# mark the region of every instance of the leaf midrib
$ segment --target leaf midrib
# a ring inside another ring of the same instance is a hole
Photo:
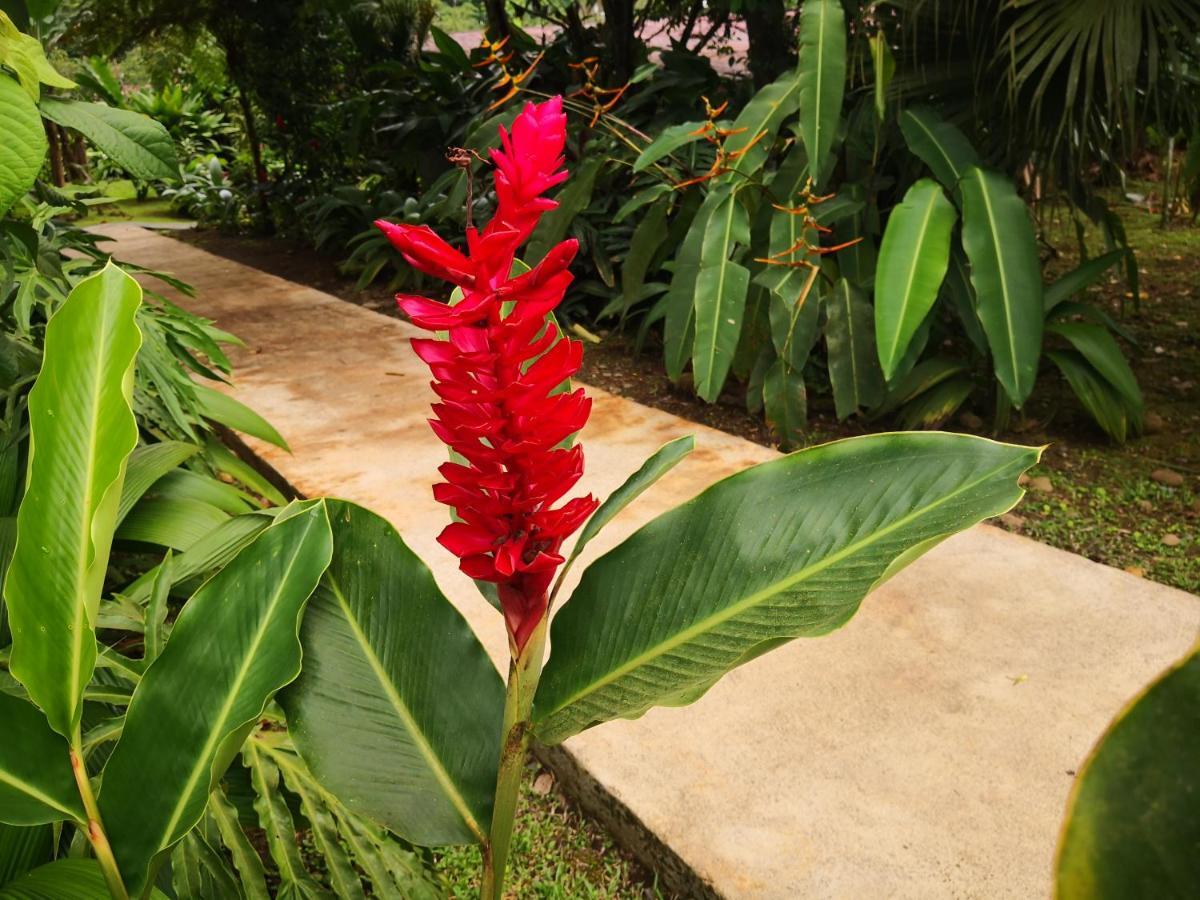
[[[201,753],[192,769],[159,842],[160,847],[168,843],[183,814],[189,800],[205,768],[205,763],[215,751],[217,746],[229,733],[226,725],[234,703],[244,684],[253,660],[273,617],[273,612],[285,590],[312,525],[311,519],[292,552],[291,559],[276,582],[276,589],[265,609],[253,638],[247,648],[234,680],[219,713],[217,723],[210,730]]]
[[[915,520],[985,482],[1007,467],[1012,465],[1012,461],[1006,461],[951,492],[832,554],[717,611],[647,650],[571,695],[538,721],[544,722],[582,698],[599,690],[649,662],[732,618],[762,601],[799,583],[849,557]]]
[[[933,130],[926,126],[919,116],[910,111],[908,115],[911,121],[915,122],[917,126],[929,139],[933,146],[940,154],[953,176],[954,184],[952,188],[957,189],[958,183],[962,177],[958,168],[937,137]],[[930,168],[934,167],[930,163]]]
[[[707,343],[708,355],[706,366],[706,376],[703,380],[706,388],[712,386],[716,363],[716,350],[722,306],[721,299],[723,295],[726,275],[733,263],[728,257],[732,240],[732,222],[737,209],[736,195],[732,191],[723,202],[727,204],[729,211],[725,218],[725,226],[722,240],[720,262],[715,266],[720,272],[717,288],[716,300],[712,305],[713,310],[710,339]],[[704,269],[702,251],[700,271]]]
[[[929,238],[927,231],[936,204],[937,192],[930,192],[929,199],[921,224],[916,251],[911,254],[908,274],[903,295],[903,300],[898,321],[893,331],[893,337],[889,355],[889,363],[894,364],[899,351],[900,335],[904,321],[910,305],[913,285],[923,249]]]
[[[369,642],[350,606],[347,598],[335,578],[330,575],[327,581],[342,610],[367,662],[420,753],[425,759],[436,779],[471,832],[482,845],[486,840],[486,834],[476,819],[453,779],[429,744],[408,707],[393,684],[382,662]]]
[[[976,175],[988,220],[989,228],[993,237],[993,243],[1003,298],[1004,313],[1007,330],[1007,339],[1009,354],[1013,368],[1013,386],[1017,389],[1020,378],[1016,353],[1016,342],[1007,275],[1005,269],[1003,247],[998,239],[998,232],[986,179],[981,171]]]

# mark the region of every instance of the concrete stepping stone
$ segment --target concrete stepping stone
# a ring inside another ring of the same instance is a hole
[[[880,589],[845,628],[828,638],[796,641],[735,671],[690,708],[655,709],[639,720],[611,723],[568,740],[556,766],[592,811],[662,871],[666,882],[689,895],[714,894],[732,898],[1025,898],[1050,896],[1057,836],[1076,770],[1111,718],[1131,696],[1191,645],[1200,629],[1200,599],[986,525],[946,541]],[[121,225],[99,229],[116,239],[108,247],[118,257],[171,272],[196,286],[198,297],[179,301],[246,340],[234,354],[236,396],[266,416],[290,441],[294,456],[258,443],[254,449],[305,495],[333,495],[364,503],[391,520],[471,622],[498,662],[506,655],[503,624],[434,538],[448,516],[429,490],[445,451],[428,428],[428,373],[407,344],[418,332],[404,323],[142,229]],[[604,497],[664,441],[691,432],[698,438],[695,453],[621,515],[584,554],[593,558],[657,514],[732,472],[774,456],[773,451],[594,389],[595,410],[583,435],[588,471],[582,487]]]

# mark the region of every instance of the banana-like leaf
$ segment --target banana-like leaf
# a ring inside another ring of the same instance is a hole
[[[630,247],[621,269],[622,294],[620,298],[614,298],[615,307],[611,307],[607,310],[610,314],[619,310],[623,315],[638,301],[651,263],[668,234],[667,217],[670,205],[664,201],[652,206],[634,231],[630,241]]]
[[[155,498],[160,499],[199,502],[218,509],[229,515],[240,515],[254,511],[256,507],[253,498],[235,486],[206,474],[183,469],[176,469],[161,477],[155,484],[152,492]]]
[[[1123,443],[1127,440],[1130,429],[1130,416],[1128,408],[1117,390],[1076,350],[1050,350],[1045,354],[1061,371],[1084,407],[1102,429],[1117,443]]]
[[[0,888],[0,900],[112,900],[99,864],[93,859],[63,858],[34,869],[21,877]],[[166,900],[165,894],[155,888],[147,894],[147,900]]]
[[[135,506],[115,534],[118,539],[152,544],[184,552],[194,546],[197,542],[229,520],[230,516],[219,508],[205,502],[192,499],[145,498]]]
[[[1200,794],[1200,651],[1195,650],[1153,682],[1116,717],[1077,776],[1058,853],[1056,897],[1060,900],[1125,900],[1129,898],[1184,898],[1200,896],[1200,824],[1196,799]]]
[[[800,79],[796,71],[789,71],[780,76],[776,81],[761,88],[743,108],[731,127],[732,133],[725,139],[724,148],[733,161],[727,183],[741,184],[745,176],[757,172],[767,160],[769,148],[785,119],[796,111],[800,98]]]
[[[1014,406],[1021,407],[1032,392],[1041,354],[1044,316],[1042,279],[1035,236],[1029,212],[1010,181],[1002,175],[973,166],[963,175],[960,186],[963,196],[962,242],[971,266],[970,277],[975,290],[979,317],[992,352],[995,374]]]
[[[678,149],[703,137],[705,122],[686,122],[663,129],[639,155],[633,165],[632,171],[637,174]]]
[[[535,734],[551,745],[595,724],[619,717],[636,717],[655,705],[691,702],[729,670],[794,637],[825,635],[849,621],[872,586],[939,540],[1012,507],[1022,495],[1016,478],[1037,461],[1039,451],[963,435],[932,433],[897,433],[849,439],[805,450],[751,468],[719,482],[694,499],[655,519],[586,569],[577,590],[551,622],[551,654],[535,699]]]
[[[1133,418],[1140,422],[1144,407],[1143,398],[1135,376],[1116,341],[1108,330],[1101,325],[1085,322],[1055,322],[1047,325],[1046,330],[1067,340],[1116,390],[1126,404]]]
[[[820,300],[815,291],[818,269],[805,271],[790,269],[786,278],[778,283],[770,298],[768,314],[772,343],[779,357],[789,368],[798,373],[802,372],[819,334]]]
[[[892,211],[883,235],[875,277],[874,314],[878,354],[885,378],[892,379],[914,335],[934,304],[949,263],[951,235],[957,216],[954,206],[945,196],[938,184],[929,179],[920,179],[909,188],[902,202]]]
[[[693,451],[695,444],[694,436],[687,435],[668,442],[658,449],[619,487],[598,507],[582,528],[562,571],[566,571],[590,541],[625,508]]]
[[[27,489],[19,510],[16,546],[4,590],[13,637],[11,670],[59,733],[71,739],[80,721],[82,692],[90,680],[97,654],[94,628],[128,456],[137,442],[137,429],[131,404],[135,360],[141,338],[134,318],[143,294],[137,282],[112,264],[78,284],[47,325],[42,370],[29,396],[30,460]]]
[[[838,419],[844,419],[861,409],[870,409],[883,400],[885,388],[877,354],[871,306],[859,289],[842,277],[825,299],[828,320],[825,333],[829,362],[829,373]]]
[[[762,387],[765,416],[783,448],[787,449],[801,442],[807,419],[807,392],[802,372],[789,366],[783,358],[774,361],[765,373]]]
[[[1044,309],[1048,312],[1098,280],[1105,271],[1114,265],[1127,259],[1131,252],[1127,249],[1118,249],[1083,262],[1077,267],[1046,286],[1044,294]]]
[[[138,684],[127,713],[123,732],[106,767],[99,802],[115,856],[130,891],[136,895],[148,881],[154,861],[191,829],[202,816],[212,785],[219,779],[274,692],[295,678],[300,669],[301,649],[297,634],[299,615],[330,560],[332,541],[323,501],[309,501],[291,506],[245,550],[204,584],[183,607],[165,647]]]
[[[956,199],[962,197],[958,186],[969,168],[982,165],[977,153],[964,134],[955,126],[928,107],[917,106],[904,111],[899,118],[900,127],[910,150],[927,165],[941,184],[952,192]]]
[[[50,728],[43,713],[24,699],[0,691],[0,787],[0,822],[25,826],[56,822],[66,819],[82,822],[86,820],[70,764],[69,747],[65,739]]]
[[[190,443],[175,441],[162,441],[136,447],[129,457],[118,510],[117,523],[122,522],[137,502],[155,482],[200,451],[200,447]]]
[[[715,211],[731,193],[733,187],[722,183],[710,191],[692,220],[673,262],[673,273],[669,291],[665,297],[664,349],[666,370],[672,381],[678,381],[692,352],[694,343],[696,306],[695,299],[702,247],[706,238],[709,223]]]
[[[726,194],[709,219],[701,247],[700,263],[695,286],[695,335],[693,351],[693,368],[697,395],[711,403],[718,398],[728,375],[742,330],[750,272],[733,259],[738,247],[750,243],[749,215],[734,191]]]
[[[0,216],[4,215],[16,200],[25,194],[32,186],[40,170],[47,151],[47,141],[37,106],[14,79],[0,71],[0,133],[5,137],[0,143]]]
[[[943,286],[943,292],[958,317],[969,340],[981,356],[987,356],[988,351],[987,339],[979,319],[974,289],[971,284],[966,258],[960,246],[956,242],[951,249],[950,260]]]
[[[304,668],[299,678],[280,696],[297,749],[315,778],[355,813],[372,818],[407,840],[426,846],[483,841],[490,827],[505,691],[496,670],[462,616],[442,594],[426,566],[410,551],[387,521],[352,503],[328,500],[335,548],[331,565],[311,603],[303,624]]]
[[[974,389],[974,384],[971,379],[964,377],[957,377],[945,380],[922,392],[900,412],[899,421],[902,428],[909,430],[940,427],[957,411]]]
[[[173,141],[163,124],[135,111],[113,108],[102,103],[44,98],[40,105],[42,116],[81,133],[108,157],[137,179],[177,181],[181,175]]]
[[[287,443],[275,428],[255,411],[229,395],[197,383],[194,387],[198,409],[203,416],[236,431],[246,434],[286,450],[290,450]]]
[[[800,98],[800,134],[810,162],[810,169],[816,189],[820,189],[832,166],[832,154],[840,120],[846,75],[846,28],[841,0],[804,0],[800,15],[800,43],[798,67]]]
[[[29,871],[51,861],[54,855],[54,828],[48,824],[36,826],[16,826],[0,824],[0,886],[5,885]]]

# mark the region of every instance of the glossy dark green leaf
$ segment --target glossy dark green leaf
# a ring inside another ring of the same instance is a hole
[[[995,374],[1014,405],[1020,407],[1032,393],[1041,354],[1044,315],[1041,270],[1036,241],[1028,209],[1006,176],[975,167],[964,173],[960,186],[963,197],[963,245],[970,263],[970,275],[977,300],[978,315],[991,349]]]
[[[783,358],[775,360],[764,374],[762,390],[766,420],[778,439],[782,448],[787,449],[801,443],[807,422],[807,392],[802,372],[790,367]]]
[[[827,312],[825,335],[829,361],[829,371],[838,419],[844,419],[861,409],[870,409],[884,399],[885,387],[879,363],[874,332],[873,312],[870,304],[859,289],[843,277],[824,299]]]
[[[949,262],[951,234],[957,218],[956,210],[936,183],[928,179],[920,179],[909,188],[900,204],[893,209],[884,232],[877,263],[874,300],[875,332],[879,358],[885,377],[889,380],[894,377],[913,337],[935,302]]]
[[[799,85],[800,131],[815,185],[819,191],[832,165],[832,153],[840,119],[846,76],[846,30],[844,14],[840,0],[805,0],[800,11]]]
[[[308,609],[303,626],[304,668],[298,680],[280,695],[295,744],[312,774],[353,812],[377,820],[402,837],[425,846],[482,841],[490,826],[505,691],[495,668],[460,613],[442,594],[425,564],[410,551],[387,521],[353,503],[328,501],[335,545],[333,560]]]
[[[982,164],[975,150],[963,133],[930,108],[918,106],[905,110],[899,117],[900,127],[910,150],[926,163],[940,183],[951,191],[956,198],[960,198],[959,184],[969,168]]]
[[[802,372],[812,349],[819,335],[820,298],[816,292],[818,270],[789,270],[787,277],[778,283],[770,298],[768,312],[772,343],[776,352],[789,368],[798,373]]]
[[[93,859],[79,859],[63,858],[39,867],[0,888],[0,900],[111,900],[111,896],[98,863]],[[147,900],[166,900],[165,895],[156,889],[148,893]]]
[[[940,427],[959,409],[974,389],[974,383],[967,377],[955,377],[941,381],[920,393],[904,407],[899,416],[899,421],[902,428],[909,430]]]
[[[310,501],[289,507],[276,522],[200,588],[184,606],[173,627],[170,640],[139,682],[128,710],[123,733],[105,769],[99,804],[117,862],[132,894],[144,888],[156,858],[175,843],[202,817],[212,785],[219,779],[274,692],[295,678],[300,669],[301,647],[297,635],[299,615],[330,560],[332,541],[323,501]]]
[[[134,319],[143,294],[137,282],[112,264],[78,284],[47,325],[42,369],[29,396],[30,460],[27,488],[19,510],[17,542],[4,590],[13,637],[11,673],[25,685],[35,703],[45,711],[53,729],[66,736],[72,735],[81,718],[80,695],[91,677],[96,655],[94,626],[128,457],[139,438],[131,404],[135,358],[142,338]]]
[[[678,382],[687,363],[691,358],[695,336],[697,279],[700,269],[702,249],[713,213],[732,192],[730,185],[718,185],[707,196],[691,221],[685,236],[673,261],[670,288],[663,300],[665,311],[664,334],[664,352],[667,375],[673,381]]]
[[[49,824],[34,826],[17,826],[0,824],[0,888],[29,871],[51,861],[54,853],[54,828]]]
[[[652,206],[635,230],[631,238],[629,251],[621,268],[621,278],[622,292],[619,309],[623,316],[640,298],[640,293],[651,263],[668,234],[667,216],[669,205],[664,201]]]
[[[750,276],[749,270],[735,260],[738,248],[750,242],[748,213],[734,191],[726,193],[710,215],[700,249],[700,264],[696,277],[694,298],[695,318],[695,334],[692,361],[697,395],[711,403],[719,397],[731,367],[742,329]]]
[[[547,252],[567,237],[571,223],[591,201],[597,178],[607,158],[602,155],[589,155],[572,173],[572,177],[554,198],[559,206],[543,215],[532,235],[524,253],[531,266],[540,262]]]
[[[987,339],[978,316],[977,303],[969,274],[967,261],[961,247],[956,243],[952,246],[946,278],[943,283],[943,293],[962,324],[968,339],[981,356],[986,356],[989,352]]]
[[[1085,261],[1071,271],[1066,273],[1044,288],[1044,308],[1048,312],[1095,282],[1111,267],[1125,260],[1132,252],[1126,249],[1118,249]]]
[[[768,149],[785,120],[796,111],[800,98],[800,79],[795,71],[789,71],[780,76],[776,81],[761,88],[741,110],[730,128],[734,133],[725,139],[724,148],[733,158],[732,171],[727,177],[727,183],[741,184],[744,176],[757,172],[769,158]]]
[[[69,747],[65,738],[51,729],[43,713],[27,701],[0,690],[0,791],[0,821],[12,825],[36,825],[67,820],[81,822],[86,820],[70,764]]]
[[[1128,407],[1132,417],[1140,422],[1144,406],[1142,394],[1135,376],[1119,346],[1106,327],[1088,322],[1054,322],[1046,325],[1046,330],[1067,340],[1117,392]]]
[[[173,141],[165,126],[150,117],[133,111],[114,108],[101,103],[44,98],[39,106],[42,115],[56,123],[81,133],[108,157],[134,177],[146,180],[177,181],[181,175]]]
[[[684,146],[700,139],[704,136],[705,122],[687,122],[665,128],[643,149],[635,161],[631,170],[635,173],[640,172]]]
[[[1081,353],[1074,350],[1049,350],[1045,354],[1061,371],[1084,407],[1101,428],[1117,443],[1124,443],[1130,431],[1129,412],[1120,395]]]
[[[546,743],[556,743],[594,724],[618,717],[637,717],[652,706],[692,701],[727,671],[792,638],[826,634],[848,621],[872,586],[940,539],[1011,508],[1022,495],[1016,478],[1037,460],[1039,451],[962,435],[931,433],[898,433],[845,440],[805,450],[751,468],[726,479],[656,519],[586,569],[576,591],[552,620],[550,656],[535,699],[535,734]]]
[[[1058,853],[1056,895],[1059,900],[1126,900],[1130,898],[1189,898],[1200,896],[1200,824],[1196,799],[1200,792],[1200,653],[1195,650],[1157,679],[1116,717],[1077,776]]]

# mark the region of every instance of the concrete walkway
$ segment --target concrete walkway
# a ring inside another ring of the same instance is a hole
[[[1109,720],[1132,694],[1189,647],[1200,628],[1200,599],[983,525],[944,543],[879,590],[845,628],[829,637],[792,643],[732,673],[697,704],[598,727],[567,742],[576,773],[620,835],[663,860],[669,878],[692,895],[701,891],[695,876],[730,898],[1029,898],[1049,896],[1058,830],[1075,771]],[[113,252],[131,261],[171,271],[195,285],[200,295],[185,305],[242,337],[248,346],[234,354],[238,397],[268,417],[292,444],[294,456],[263,445],[255,448],[305,495],[336,495],[364,503],[392,520],[499,660],[504,652],[503,625],[433,538],[447,518],[428,487],[445,452],[425,423],[431,397],[426,369],[409,350],[409,325],[135,227],[115,226]],[[607,549],[642,523],[728,473],[774,456],[770,450],[594,390],[595,409],[583,436],[589,468],[583,486],[604,497],[666,439],[695,432],[698,451],[618,518],[586,555]]]

